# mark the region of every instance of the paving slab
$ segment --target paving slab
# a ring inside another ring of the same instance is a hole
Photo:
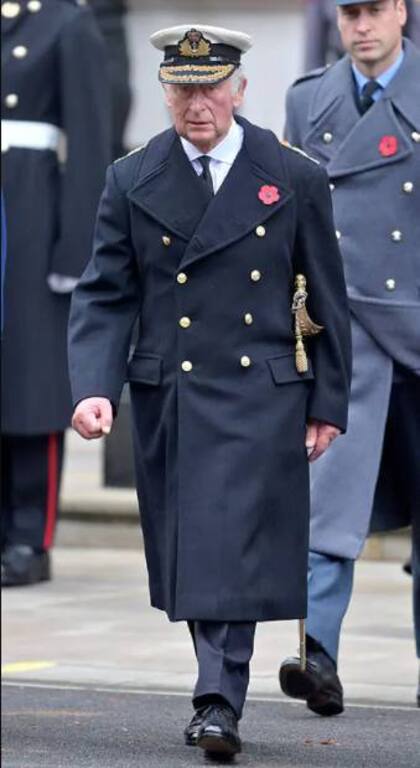
[[[54,578],[51,582],[29,587],[2,590],[3,638],[3,679],[15,681],[61,682],[132,689],[191,692],[196,671],[189,634],[184,623],[170,624],[163,613],[150,608],[146,567],[142,551],[86,548],[57,548],[53,554]],[[358,564],[353,601],[344,628],[341,650],[340,670],[348,700],[352,702],[409,705],[414,702],[418,668],[415,657],[411,610],[411,578],[404,574],[399,564],[363,561]],[[257,631],[250,687],[250,694],[280,699],[277,674],[280,661],[297,650],[297,622],[260,623]]]

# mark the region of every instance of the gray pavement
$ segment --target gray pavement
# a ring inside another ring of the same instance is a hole
[[[183,624],[168,624],[165,616],[149,607],[146,568],[141,550],[58,548],[54,552],[54,581],[29,588],[3,589],[3,768],[132,768],[172,768],[204,764],[202,754],[183,747],[180,733],[191,712],[189,700],[196,670],[188,632]],[[411,617],[411,580],[402,573],[400,564],[363,561],[358,565],[354,599],[343,634],[341,670],[348,705],[346,714],[328,721],[310,714],[303,704],[288,701],[279,691],[277,673],[280,660],[297,649],[297,622],[263,624],[258,627],[248,705],[242,728],[246,748],[237,765],[321,767],[420,768],[420,710],[414,707],[418,666],[415,658]]]
[[[211,764],[198,748],[184,747],[181,734],[183,726],[190,716],[190,706],[187,697],[98,691],[15,687],[6,687],[4,693],[3,768],[184,768]],[[312,715],[301,705],[249,701],[241,727],[243,751],[236,761],[237,766],[256,766],[266,768],[418,768],[419,714],[414,710],[382,709],[350,707],[345,714],[337,718],[323,720]]]

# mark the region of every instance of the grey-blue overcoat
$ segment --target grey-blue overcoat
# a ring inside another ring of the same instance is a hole
[[[358,555],[368,532],[380,464],[395,361],[414,375],[420,376],[420,54],[413,44],[405,40],[405,56],[401,67],[377,103],[362,117],[358,111],[350,60],[347,56],[330,68],[315,71],[300,79],[289,89],[287,101],[287,137],[319,161],[327,170],[331,186],[336,230],[343,258],[352,318],[353,344],[353,380],[348,433],[343,441],[337,441],[313,467],[312,494],[311,549],[352,559]],[[402,498],[395,498],[394,512],[389,514],[396,527],[409,523]],[[419,502],[411,498],[409,507]]]

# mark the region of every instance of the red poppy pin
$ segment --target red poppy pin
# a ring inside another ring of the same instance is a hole
[[[263,185],[259,190],[258,194],[258,198],[266,205],[270,205],[276,202],[280,199],[280,193],[277,187],[268,185]]]
[[[396,136],[392,135],[386,135],[381,138],[379,145],[379,150],[380,154],[384,157],[388,157],[392,156],[396,154],[398,150],[398,141]]]

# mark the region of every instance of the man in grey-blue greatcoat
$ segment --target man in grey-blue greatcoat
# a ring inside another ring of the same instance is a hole
[[[333,227],[330,194],[325,171],[306,157],[281,145],[275,135],[232,114],[242,103],[246,82],[240,68],[240,55],[252,44],[247,34],[213,27],[189,25],[158,31],[151,40],[165,54],[159,73],[174,127],[153,138],[146,147],[111,165],[99,211],[94,255],[73,295],[70,325],[70,366],[75,408],[72,424],[88,440],[109,432],[125,378],[130,382],[133,409],[136,471],[152,606],[164,610],[172,621],[188,621],[198,661],[198,679],[194,694],[195,714],[185,733],[186,741],[208,751],[232,755],[241,749],[237,725],[245,699],[256,622],[305,616],[309,515],[308,450],[314,460],[346,425],[350,352],[347,304],[341,261]],[[291,313],[296,273],[305,275],[309,315],[325,328],[313,339],[307,366]],[[138,316],[140,321],[134,351],[127,365],[132,325]]]
[[[337,0],[340,33],[348,55],[330,68],[315,71],[299,79],[289,90],[287,104],[287,136],[325,166],[330,179],[338,241],[343,255],[352,318],[353,372],[348,434],[313,466],[311,489],[312,494],[308,618],[308,665],[306,671],[299,670],[296,659],[289,659],[281,666],[280,683],[286,694],[306,699],[309,708],[321,715],[339,714],[343,709],[343,692],[336,670],[341,623],[351,597],[354,562],[359,555],[368,532],[375,499],[390,528],[413,524],[414,618],[417,654],[420,658],[420,281],[420,51],[401,35],[407,14],[403,0],[360,1]]]

